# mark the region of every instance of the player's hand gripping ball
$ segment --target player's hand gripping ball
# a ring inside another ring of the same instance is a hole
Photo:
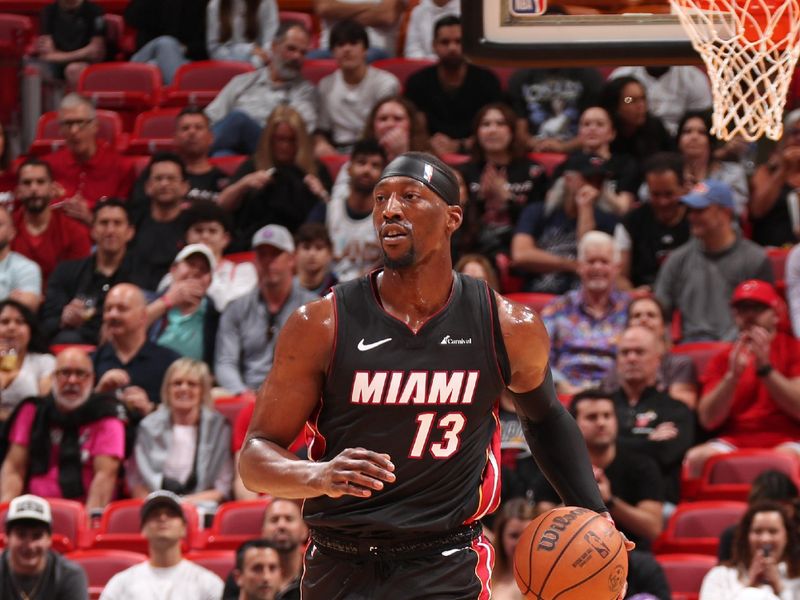
[[[554,509],[541,515],[529,524],[520,537],[515,551],[514,573],[517,584],[526,599],[538,600],[615,600],[623,590],[627,579],[628,557],[623,537],[605,517],[588,509],[576,507],[563,507]]]

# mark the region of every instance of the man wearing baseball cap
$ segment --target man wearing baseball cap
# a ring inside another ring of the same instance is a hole
[[[788,323],[786,306],[771,284],[757,280],[748,280],[736,287],[731,299],[731,308],[738,332],[735,342],[712,359],[705,371],[702,394],[697,407],[698,420],[707,431],[717,431],[718,437],[689,451],[686,458],[692,476],[699,476],[708,457],[742,448],[770,448],[800,456],[800,343],[787,333]]]
[[[166,490],[157,490],[147,496],[141,508],[141,532],[148,542],[148,560],[116,574],[105,587],[100,600],[161,600],[185,598],[195,600],[217,600],[221,598],[224,586],[223,582],[216,574],[183,558],[181,544],[187,533],[186,518],[181,505],[180,497]]]
[[[295,248],[292,234],[282,225],[269,224],[256,231],[252,239],[258,283],[255,289],[229,303],[222,315],[216,341],[215,374],[220,385],[234,394],[257,390],[271,369],[275,344],[278,332],[295,309],[319,297],[294,282]]]
[[[0,597],[4,600],[46,600],[54,598],[65,598],[80,600],[88,600],[88,584],[83,569],[51,549],[52,538],[51,533],[52,518],[50,504],[43,498],[29,494],[16,497],[9,504],[5,520],[6,547],[0,558]]]
[[[159,345],[173,350],[182,356],[213,363],[216,334],[219,321],[219,314],[212,299],[207,295],[216,265],[216,257],[210,248],[204,244],[198,243],[185,246],[176,256],[170,269],[171,283],[167,291],[147,306],[147,314],[150,338]]]
[[[688,207],[688,218],[691,237],[689,241],[672,252],[661,267],[654,286],[655,294],[669,316],[675,309],[681,313],[682,341],[722,340],[731,341],[737,337],[737,327],[727,307],[734,289],[739,283],[753,278],[771,283],[775,280],[765,249],[742,237],[734,225],[734,202],[730,187],[722,182],[710,178],[696,185],[680,201]]]

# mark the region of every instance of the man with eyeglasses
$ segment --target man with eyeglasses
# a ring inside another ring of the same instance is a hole
[[[16,408],[5,425],[0,443],[0,452],[4,457],[0,471],[0,502],[6,502],[23,493],[31,493],[44,497],[73,499],[84,502],[89,511],[100,510],[113,499],[118,470],[125,451],[125,410],[119,402],[107,396],[93,393],[94,371],[89,356],[80,348],[68,348],[57,356],[53,390],[48,396],[26,399]]]
[[[65,147],[42,158],[51,165],[53,177],[64,189],[62,209],[65,214],[89,224],[91,220],[91,210],[101,197],[127,197],[133,184],[135,176],[131,163],[123,158],[108,142],[97,139],[99,129],[95,108],[88,99],[76,93],[69,93],[61,102],[58,113],[60,130],[66,142]]]
[[[258,283],[255,289],[229,303],[221,317],[216,341],[215,372],[219,385],[234,394],[257,390],[271,369],[277,333],[295,309],[319,297],[294,281],[295,247],[292,236],[284,226],[271,224],[263,227],[256,232],[252,239]]]

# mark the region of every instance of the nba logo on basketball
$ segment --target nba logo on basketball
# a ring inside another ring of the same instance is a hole
[[[604,543],[598,535],[592,531],[588,531],[584,536],[584,538],[589,545],[603,558],[606,558],[610,553],[608,546]]]

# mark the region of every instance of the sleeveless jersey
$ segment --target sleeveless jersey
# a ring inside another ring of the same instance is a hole
[[[366,272],[372,269],[381,257],[381,252],[376,232],[371,216],[361,219],[353,219],[347,212],[346,195],[332,198],[326,208],[326,225],[332,242],[334,258],[333,271],[341,282],[350,281],[362,276]]]
[[[444,533],[481,518],[496,508],[500,499],[500,432],[497,401],[508,377],[503,342],[494,338],[500,326],[487,284],[457,273],[447,304],[415,333],[381,307],[374,273],[334,288],[336,319],[335,346],[320,404],[307,425],[311,432],[309,455],[314,460],[329,460],[346,448],[361,447],[391,456],[397,478],[369,498],[324,496],[306,500],[303,515],[310,526],[341,534],[377,539],[410,539],[420,535]]]

